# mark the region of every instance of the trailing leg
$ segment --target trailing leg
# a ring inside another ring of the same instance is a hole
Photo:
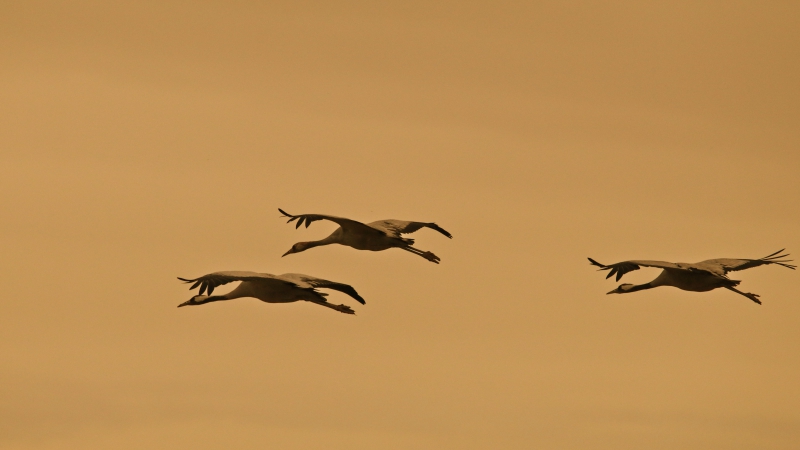
[[[423,257],[429,261],[439,264],[440,258],[431,252],[427,251],[422,251],[418,249],[408,246],[404,246],[399,248],[401,248],[405,250]]]
[[[759,295],[750,293],[745,293],[740,291],[735,288],[730,286],[726,286],[726,289],[730,290],[744,296],[758,304],[762,304],[762,302],[758,299]]]
[[[348,306],[343,304],[337,305],[331,304],[325,301],[317,301],[307,300],[312,303],[327,307],[333,309],[342,313],[355,315],[355,312]]]

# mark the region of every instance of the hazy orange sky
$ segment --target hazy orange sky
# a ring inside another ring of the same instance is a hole
[[[800,449],[800,275],[775,265],[734,273],[744,291],[761,294],[762,307],[726,290],[695,294],[670,288],[606,297],[616,285],[588,265],[587,256],[608,263],[637,258],[689,262],[718,257],[758,258],[784,247],[800,257],[800,2],[677,1],[661,2],[162,2],[2,2],[0,10],[0,263],[5,287],[0,316],[0,449],[707,449]],[[365,307],[336,292],[329,299],[354,307],[353,317],[305,303],[274,305],[249,299],[177,309],[192,294],[177,279],[223,270],[298,272],[352,284],[367,301]],[[428,229],[414,234],[418,247],[441,256],[441,266],[399,250],[371,253],[333,245],[281,258],[294,242],[325,238],[336,226],[322,221],[299,231],[279,218],[278,206],[294,214],[323,213],[370,221],[389,218],[437,222],[455,236],[452,241]],[[646,282],[659,272],[648,268],[625,276],[628,282]]]

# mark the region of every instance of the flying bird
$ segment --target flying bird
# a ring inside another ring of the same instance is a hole
[[[328,220],[340,225],[337,229],[325,239],[307,242],[299,242],[293,245],[283,256],[304,251],[314,247],[333,244],[340,244],[360,250],[380,251],[392,248],[400,248],[420,256],[437,264],[441,261],[439,257],[428,251],[423,251],[412,247],[415,240],[401,237],[402,234],[412,233],[424,227],[430,228],[452,239],[452,235],[448,232],[434,223],[418,222],[389,219],[365,224],[354,220],[332,216],[315,214],[291,215],[279,208],[284,217],[289,218],[287,224],[296,220],[296,228],[300,227],[304,222],[307,228],[311,223],[320,220]]]
[[[604,265],[588,257],[591,264],[609,272],[606,279],[616,274],[617,282],[626,273],[640,269],[640,266],[662,268],[661,274],[651,282],[638,285],[628,284],[622,284],[606,294],[616,294],[629,293],[661,286],[672,286],[687,291],[704,292],[719,288],[725,288],[744,296],[760,305],[759,295],[741,292],[735,288],[741,281],[727,278],[728,272],[743,270],[763,265],[776,264],[793,270],[797,267],[788,263],[793,260],[780,259],[790,256],[782,253],[784,249],[759,259],[734,259],[724,258],[708,260],[692,264],[642,260],[625,261],[610,265]]]
[[[337,305],[328,303],[325,297],[329,294],[318,292],[317,288],[333,289],[349,295],[360,303],[365,305],[365,301],[352,286],[305,275],[292,273],[280,275],[242,271],[224,271],[211,273],[195,279],[185,279],[178,276],[178,279],[187,283],[193,283],[189,290],[200,287],[199,293],[177,307],[200,305],[213,302],[246,297],[253,297],[268,303],[288,303],[302,300],[330,308],[346,314],[356,314],[351,308],[343,304]],[[216,287],[236,281],[242,281],[235,289],[225,295],[211,295]],[[207,291],[209,295],[203,295]]]

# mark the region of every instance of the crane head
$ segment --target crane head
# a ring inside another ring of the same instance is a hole
[[[283,254],[282,257],[290,254],[297,253],[304,251],[309,248],[309,247],[306,242],[299,242],[295,244],[290,249],[290,250]]]
[[[205,303],[203,300],[208,298],[208,296],[204,295],[196,295],[189,299],[189,300],[178,305],[178,307],[188,306],[193,305],[199,305]]]
[[[618,294],[631,292],[631,288],[635,285],[632,284],[625,283],[620,285],[615,289],[607,293],[607,295],[610,294]]]

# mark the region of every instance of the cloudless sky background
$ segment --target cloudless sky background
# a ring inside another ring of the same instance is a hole
[[[311,2],[5,1],[0,6],[0,262],[4,286],[0,324],[0,449],[485,449],[795,449],[800,441],[800,276],[778,266],[733,273],[744,291],[761,294],[762,307],[725,289],[701,294],[664,288],[627,295],[605,296],[617,285],[589,266],[586,256],[607,264],[633,258],[693,262],[716,257],[759,258],[781,248],[800,255],[800,3],[774,1]],[[354,317],[306,303],[271,305],[250,298],[177,310],[192,294],[177,279],[223,270],[302,273],[352,284],[367,301],[365,307],[336,292],[329,299],[355,307]],[[428,229],[414,234],[418,247],[441,256],[440,266],[400,250],[371,253],[333,245],[279,258],[294,242],[325,238],[336,226],[322,221],[298,231],[279,217],[278,206],[294,214],[323,213],[370,221],[389,218],[437,222],[455,236],[451,241]],[[646,269],[625,276],[628,282],[650,281],[659,271]]]

